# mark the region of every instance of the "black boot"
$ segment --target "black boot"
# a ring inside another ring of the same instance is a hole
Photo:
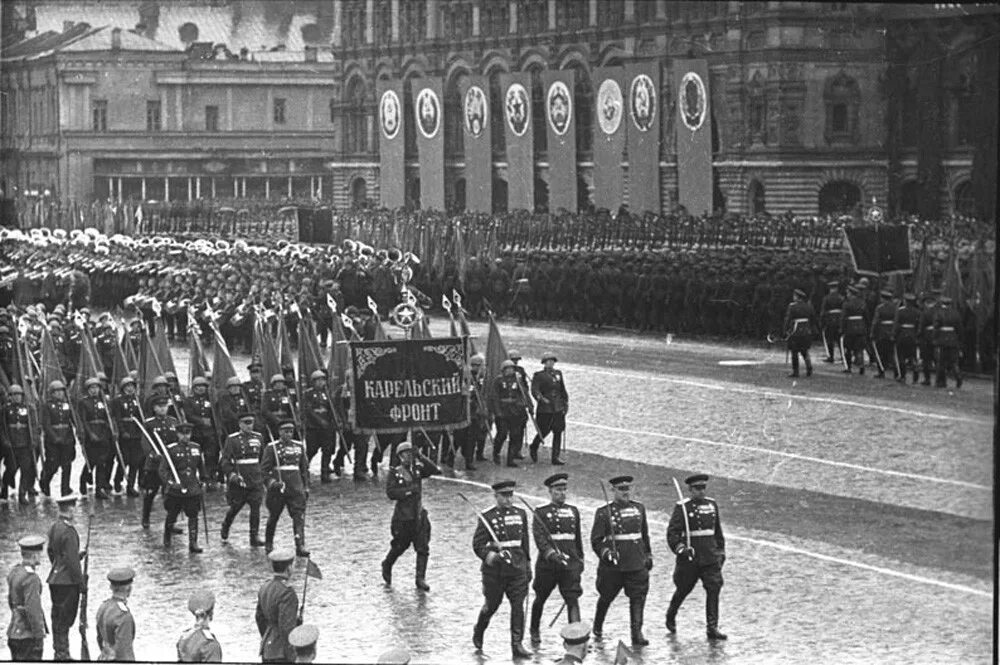
[[[718,630],[717,626],[719,617],[719,590],[706,592],[706,614],[707,636],[709,640],[726,640],[728,636]]]
[[[416,562],[416,574],[415,583],[418,590],[425,592],[430,591],[430,588],[425,579],[429,556],[425,554],[418,554]]]
[[[381,564],[382,576],[384,581],[387,586],[391,586],[392,580],[392,569],[395,559],[390,552]]]
[[[475,648],[481,651],[483,646],[485,631],[489,624],[490,618],[484,615],[483,611],[481,610],[477,619],[474,629],[472,641]]]
[[[671,633],[676,633],[676,615],[680,607],[681,602],[677,597],[676,593],[671,599],[668,609],[666,613],[666,618],[665,622],[667,630]]]
[[[174,523],[166,522],[164,527],[163,538],[163,545],[168,548],[171,544],[171,541],[174,528]]]
[[[226,518],[222,523],[221,528],[220,538],[223,543],[227,542],[228,540],[231,524],[228,520],[228,514]]]
[[[602,598],[599,598],[596,606],[594,619],[592,629],[592,634],[595,640],[599,640],[602,639],[603,629],[603,624],[608,610],[610,606],[610,601],[606,601]]]
[[[644,608],[645,598],[634,598],[630,600],[630,623],[632,644],[636,646],[646,646],[650,643],[644,636],[642,632]]]
[[[533,647],[539,646],[541,642],[540,629],[540,625],[541,617],[543,612],[544,606],[537,594],[533,603],[532,602],[529,627],[530,640]]]
[[[203,548],[198,546],[198,517],[192,517],[188,519],[188,530],[189,552],[197,554],[203,552]]]
[[[143,498],[142,519],[142,526],[144,529],[148,529],[150,525],[150,521],[151,511],[154,499],[154,495],[150,492],[148,490]]]
[[[520,641],[512,642],[512,659],[523,659],[532,657],[532,652],[526,649]]]

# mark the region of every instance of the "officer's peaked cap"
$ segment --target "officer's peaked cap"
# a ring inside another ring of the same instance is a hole
[[[491,486],[494,492],[513,492],[516,482],[510,479],[506,479],[495,482]]]
[[[568,482],[568,473],[562,472],[551,475],[542,482],[547,487],[552,487],[558,485],[566,485]]]
[[[709,476],[706,474],[695,474],[685,478],[685,484],[690,485],[701,483],[705,483],[709,480]]]
[[[630,485],[634,480],[632,476],[628,475],[620,475],[622,476],[617,476],[610,479],[609,482],[612,486],[616,487],[620,485]]]

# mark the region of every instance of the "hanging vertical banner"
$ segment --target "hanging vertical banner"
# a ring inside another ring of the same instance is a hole
[[[541,74],[545,93],[545,114],[547,129],[547,144],[549,183],[549,208],[553,213],[561,208],[571,212],[577,212],[577,168],[576,145],[576,123],[573,92],[575,83],[574,70],[562,71],[546,71]]]
[[[631,64],[626,67],[627,93],[626,101],[628,120],[627,138],[629,161],[629,207],[632,213],[640,214],[647,212],[660,213],[660,197],[659,157],[660,147],[660,105],[659,101],[660,65],[656,60]]]
[[[507,160],[508,210],[525,209],[530,211],[534,209],[534,176],[533,133],[531,111],[531,75],[527,73],[501,74],[501,88],[504,92],[503,107],[504,111]]]
[[[419,162],[420,198],[422,208],[443,211],[445,207],[444,194],[444,124],[442,98],[442,82],[440,78],[426,78],[411,80],[414,115],[414,123]]]
[[[404,132],[402,81],[394,80],[378,80],[376,89],[378,98],[377,113],[380,135],[379,151],[380,155],[380,199],[382,207],[393,209],[402,207],[405,201],[404,148]]]
[[[487,78],[480,76],[471,76],[460,90],[463,102],[462,106],[463,112],[466,194],[466,208],[471,211],[488,213],[492,212],[492,146],[489,91]]]
[[[710,90],[707,63],[704,59],[691,60],[678,60],[674,62],[674,80],[678,118],[675,124],[676,136],[678,187],[678,198],[680,205],[684,206],[689,214],[698,215],[712,211],[713,202]]]
[[[623,201],[623,172],[621,164],[626,135],[624,95],[622,89],[624,70],[618,66],[610,68],[595,68],[593,75],[593,87],[595,94],[593,151],[594,169],[594,204],[597,209],[604,208],[613,212],[618,210]]]

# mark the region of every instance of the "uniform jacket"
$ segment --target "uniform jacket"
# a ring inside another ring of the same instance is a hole
[[[8,587],[8,604],[11,611],[11,619],[7,632],[8,640],[32,639],[42,640],[48,631],[41,603],[41,581],[33,567],[20,563],[12,567],[7,577]]]
[[[331,409],[331,400],[325,389],[312,388],[303,392],[303,406],[302,415],[305,429],[313,431],[332,432],[334,428],[333,415]]]
[[[45,442],[47,446],[75,446],[72,422],[73,417],[71,405],[65,400],[48,399],[45,403],[42,412],[42,425],[45,436]]]
[[[898,341],[905,341],[903,340],[915,341],[919,332],[920,312],[914,307],[907,305],[903,305],[897,309],[894,317],[893,330],[893,336]]]
[[[537,413],[561,413],[566,411],[568,406],[568,395],[561,370],[555,369],[544,369],[534,373],[531,383],[531,394],[537,403]]]
[[[200,396],[192,394],[184,400],[184,412],[188,420],[194,427],[193,436],[202,442],[208,442],[216,436],[215,420],[211,401],[207,395]]]
[[[265,659],[283,658],[287,663],[294,660],[294,649],[288,644],[288,635],[296,627],[298,607],[298,599],[286,576],[278,574],[259,589],[255,619],[261,638],[260,655]]]
[[[563,568],[563,566],[549,559],[556,550],[567,555],[570,560],[566,568],[582,572],[584,565],[584,554],[582,541],[580,513],[577,507],[567,504],[550,503],[536,508],[532,525],[532,531],[536,547],[539,554],[537,564],[539,568]]]
[[[879,304],[876,308],[872,323],[871,338],[877,341],[890,340],[892,336],[897,305],[890,301],[886,301]]]
[[[133,646],[135,634],[135,623],[125,600],[112,597],[104,601],[98,609],[96,616],[97,643],[101,651],[99,661],[135,661]]]
[[[707,497],[700,499],[687,498],[676,503],[667,528],[667,541],[671,551],[675,552],[687,543],[684,518],[685,511],[691,531],[691,546],[695,551],[695,563],[700,566],[708,566],[725,561],[725,544],[718,507],[715,500]]]
[[[181,636],[177,644],[178,662],[222,662],[222,649],[218,641],[209,629],[195,626],[185,631]]]
[[[933,343],[935,319],[938,307],[933,305],[932,307],[922,310],[920,314],[918,329],[918,337],[921,344],[930,345]]]
[[[420,518],[423,511],[422,504],[422,479],[442,473],[440,469],[430,461],[419,458],[414,460],[413,465],[408,467],[401,464],[391,469],[386,482],[386,493],[388,498],[396,502],[392,522],[416,520]]]
[[[23,402],[19,404],[9,402],[0,410],[4,432],[4,437],[9,445],[14,448],[30,448],[31,440],[29,424],[29,409]]]
[[[143,415],[137,395],[130,395],[120,394],[113,399],[110,406],[112,415],[117,425],[120,438],[133,440],[142,439],[142,435],[132,418],[141,420]]]
[[[844,297],[838,292],[833,293],[829,293],[823,297],[821,304],[821,316],[822,322],[825,327],[835,327],[839,329],[841,321],[842,308]]]
[[[83,397],[79,403],[80,418],[86,434],[86,443],[91,446],[104,447],[113,445],[110,424],[110,414],[103,396],[94,397],[88,396]]]
[[[526,397],[517,379],[517,373],[511,376],[499,376],[494,379],[490,393],[489,408],[496,418],[504,418],[526,422],[528,416],[526,410],[531,408],[531,404]]]
[[[841,323],[841,329],[844,335],[865,335],[868,330],[867,322],[868,318],[865,302],[859,296],[850,296],[844,302],[842,306]]]
[[[249,411],[256,411],[255,407],[251,406],[242,392],[236,396],[227,393],[217,397],[217,405],[218,415],[224,430],[227,435],[238,432],[239,413]]]
[[[265,394],[263,402],[262,414],[269,428],[276,434],[281,421],[285,419],[289,419],[293,418],[292,401],[286,390],[268,390]]]
[[[487,393],[484,373],[470,373],[470,415],[472,424],[478,427],[485,427],[489,417],[489,413],[487,408],[489,397]]]
[[[789,338],[811,338],[813,328],[816,322],[816,316],[815,311],[811,303],[804,301],[800,302],[796,301],[789,304],[786,310],[783,329],[787,334]]]
[[[158,473],[160,461],[162,457],[163,446],[168,446],[178,440],[176,430],[177,420],[169,415],[161,418],[153,416],[144,422],[144,428],[156,444],[155,448],[149,451],[144,465],[144,470]]]
[[[525,511],[516,507],[503,508],[495,506],[482,513],[483,518],[489,523],[499,542],[501,548],[510,552],[511,560],[510,564],[498,560],[491,566],[486,563],[487,553],[498,550],[492,538],[482,522],[478,520],[473,539],[473,551],[482,561],[481,570],[482,574],[506,577],[516,577],[530,572],[530,550],[528,521]]]
[[[51,567],[46,583],[50,585],[77,585],[83,583],[83,575],[80,558],[80,542],[77,530],[70,522],[60,518],[49,529],[47,541],[47,552]]]
[[[934,318],[933,345],[947,348],[960,348],[961,344],[963,323],[961,315],[954,307],[939,307],[936,312]]]
[[[206,477],[205,468],[200,446],[192,441],[186,444],[179,442],[172,443],[167,445],[167,451],[169,455],[169,462],[166,457],[161,460],[158,471],[161,480],[167,488],[167,493],[173,496],[198,497],[202,494],[201,479]],[[174,477],[175,470],[182,490],[173,488],[178,482]]]
[[[309,486],[308,459],[303,445],[300,441],[292,440],[286,443],[278,440],[270,443],[265,447],[261,460],[261,470],[268,488],[279,482],[285,483],[285,493],[304,492]]]
[[[237,477],[242,478],[248,488],[263,488],[263,475],[261,469],[261,456],[264,446],[263,441],[257,433],[245,434],[238,432],[228,436],[224,444],[220,457],[220,464],[222,472],[232,481]]]
[[[617,569],[623,572],[637,571],[644,568],[652,556],[645,507],[640,503],[633,500],[623,504],[615,502],[601,506],[596,511],[591,534],[591,543],[593,550],[600,559],[600,567],[613,567],[604,557],[610,552],[617,550],[619,562]]]

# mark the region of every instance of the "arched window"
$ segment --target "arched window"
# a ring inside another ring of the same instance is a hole
[[[493,213],[502,213],[507,212],[508,198],[508,186],[507,181],[498,177],[494,177],[492,191],[492,209]]]
[[[756,215],[764,214],[766,211],[766,206],[765,189],[762,183],[757,180],[752,180],[748,189],[749,207],[751,214]]]
[[[820,190],[818,205],[820,214],[852,214],[861,199],[860,189],[856,184],[846,181],[832,181],[825,184]]]
[[[909,215],[919,214],[920,190],[920,184],[915,180],[908,180],[901,185],[899,199],[899,210],[902,214]]]
[[[597,4],[598,15],[597,20],[599,26],[607,28],[620,26],[624,21],[624,0],[604,0]]]
[[[509,6],[507,2],[484,2],[481,6],[481,13],[480,17],[481,29],[481,33],[485,36],[489,36],[496,37],[505,35],[509,33]]]
[[[589,3],[579,0],[557,0],[556,5],[557,28],[561,30],[573,30],[585,28],[587,25]]]
[[[857,141],[858,117],[858,110],[860,99],[860,92],[857,82],[843,71],[827,80],[824,91],[824,98],[826,115],[825,130],[825,137],[828,143],[852,143]]]
[[[428,3],[422,2],[401,2],[399,7],[400,19],[400,36],[402,41],[407,42],[416,42],[424,40],[426,36],[427,23],[426,8]]]
[[[349,81],[345,96],[345,104],[343,136],[344,150],[348,153],[363,153],[368,151],[368,120],[369,110],[367,104],[367,87],[365,82],[359,75]]]
[[[197,25],[191,22],[185,22],[178,30],[178,34],[181,42],[187,45],[192,43],[198,40],[199,32]]]
[[[762,145],[767,143],[767,132],[766,92],[763,78],[758,70],[747,85],[746,90],[746,105],[747,139],[748,145],[758,144]]]
[[[919,116],[920,108],[917,101],[916,83],[907,76],[906,89],[900,104],[900,137],[901,145],[905,147],[913,147],[918,146],[920,121]]]
[[[441,4],[441,16],[442,34],[446,37],[452,39],[463,39],[472,34],[472,4],[466,0],[448,0]]]
[[[974,139],[974,131],[977,124],[975,117],[976,106],[975,101],[976,89],[974,80],[975,62],[972,57],[966,57],[948,65],[950,70],[946,84],[948,95],[946,109],[947,113],[950,144],[958,146],[972,145]]]
[[[954,213],[967,216],[975,216],[976,212],[976,204],[972,182],[969,180],[964,180],[955,187],[953,194],[953,199]]]

